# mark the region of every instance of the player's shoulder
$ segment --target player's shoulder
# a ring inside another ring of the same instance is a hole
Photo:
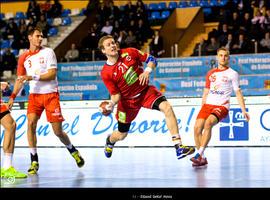
[[[139,50],[133,47],[127,47],[129,48],[124,48],[120,50],[120,54],[127,53],[133,53],[134,52],[135,53],[139,51]]]
[[[101,74],[103,74],[107,71],[110,70],[111,66],[106,63],[108,62],[105,62],[101,70]]]
[[[42,46],[41,51],[47,52],[54,53],[54,50],[51,48],[47,47],[43,47]]]
[[[218,71],[218,68],[214,68],[210,69],[207,73],[208,75],[213,74],[213,73]]]
[[[20,54],[18,59],[19,61],[24,60],[30,55],[30,51],[28,49],[26,50],[25,51],[21,53],[21,56]]]
[[[238,73],[238,72],[230,67],[227,69],[228,73],[229,73],[233,75],[237,75]]]

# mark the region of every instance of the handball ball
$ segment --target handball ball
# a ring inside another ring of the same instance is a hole
[[[99,104],[99,109],[102,114],[106,116],[110,115],[111,111],[112,110],[108,110],[106,109],[106,105],[107,105],[110,103],[106,101],[102,101],[104,102],[101,102],[100,106]]]

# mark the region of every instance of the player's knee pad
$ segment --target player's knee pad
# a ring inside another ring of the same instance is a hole
[[[167,100],[165,96],[161,96],[161,97],[157,99],[154,103],[152,107],[153,108],[151,109],[160,110],[159,107],[160,103],[164,101],[168,101]]]
[[[128,132],[130,127],[131,123],[124,123],[118,122],[118,131],[122,133]]]

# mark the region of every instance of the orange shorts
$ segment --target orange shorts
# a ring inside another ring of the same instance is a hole
[[[60,101],[59,97],[59,93],[55,92],[57,93],[41,94],[30,94],[29,96],[28,103],[27,114],[34,113],[38,115],[40,117],[45,108],[47,120],[49,122],[60,122],[64,121],[64,119],[61,112]]]
[[[204,104],[201,109],[197,117],[197,119],[207,119],[211,113],[212,114],[215,115],[218,119],[220,121],[228,115],[228,109],[226,107],[222,106],[212,105],[208,104]]]

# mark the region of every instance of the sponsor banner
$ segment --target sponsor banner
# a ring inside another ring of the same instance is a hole
[[[243,55],[231,56],[231,67],[235,69],[241,74],[270,74],[270,54],[255,54],[257,55],[251,54],[253,55]]]
[[[155,77],[158,78],[162,78],[167,77],[165,78],[176,77],[199,76],[205,76],[207,72],[212,68],[210,67],[215,65],[215,62],[214,57],[200,57],[202,58],[194,57],[188,57],[190,58],[172,59],[174,58],[166,59],[158,59],[158,65],[155,71]]]
[[[105,62],[106,61],[99,61],[95,62],[80,62],[62,63],[58,63],[58,78],[59,82],[64,81],[70,81],[72,80],[81,81],[88,80],[86,81],[93,80],[101,80],[100,73],[101,70]]]
[[[217,61],[215,56],[207,56],[203,57],[199,57],[179,58],[170,58],[158,59],[158,68],[157,66],[156,71],[155,78],[174,77],[198,76],[205,76],[208,71],[212,68],[217,67]],[[230,67],[232,68],[241,74],[245,75],[258,74],[270,74],[270,54],[254,54],[250,55],[246,54],[244,55],[230,55]]]
[[[154,85],[158,88],[165,87],[167,92],[168,91],[191,90],[196,91],[201,91],[205,86],[205,77],[180,77],[182,78],[165,79],[167,78],[161,79],[155,79],[154,81]],[[239,80],[241,88],[244,89],[264,88],[265,81],[270,79],[270,73],[269,75],[251,76],[243,75],[239,77]]]
[[[67,99],[68,100],[88,100],[107,99],[109,98],[109,94],[107,89],[103,83],[102,81],[82,82],[77,82],[73,81],[75,82],[63,82],[59,83],[60,99],[63,100]]]
[[[223,120],[212,129],[212,137],[209,146],[270,146],[270,104],[247,104],[247,108],[251,118],[250,122],[245,121],[238,105],[233,103],[226,119]],[[76,107],[73,101],[73,106],[65,105],[62,109],[65,120],[63,123],[63,129],[69,136],[73,144],[77,146],[103,146],[107,135],[117,128],[117,123],[113,115],[106,117],[101,114],[98,109],[99,101],[94,102],[90,101],[88,106],[80,107]],[[132,122],[128,136],[125,140],[117,143],[117,146],[173,146],[170,134],[166,125],[164,116],[161,112],[154,110],[141,109],[136,119]],[[201,98],[191,99],[192,105],[176,103],[182,99],[174,99],[171,101],[177,118],[180,134],[185,145],[194,145],[193,129],[197,115],[200,109]],[[46,115],[43,113],[37,127],[37,133],[38,146],[64,146],[54,134],[50,125],[46,120]],[[17,122],[16,139],[16,146],[27,146],[27,125],[26,110],[13,110],[12,115]],[[2,146],[3,144],[4,131],[2,126],[0,140]],[[257,96],[257,102],[260,102]]]

